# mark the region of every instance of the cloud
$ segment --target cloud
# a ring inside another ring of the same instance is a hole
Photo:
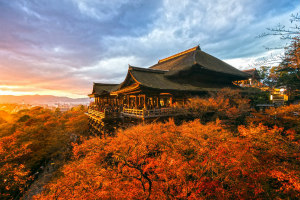
[[[256,39],[256,36],[264,31],[266,27],[279,23],[288,24],[290,14],[299,10],[298,2],[294,0],[289,1],[281,0],[275,0],[271,2],[266,0],[214,0],[210,1],[194,0],[155,0],[151,1],[141,0],[134,1],[124,0],[103,1],[93,0],[54,0],[50,1],[42,0],[18,0],[14,1],[0,1],[0,26],[5,28],[0,28],[0,85],[23,85],[29,88],[33,88],[37,91],[58,91],[76,95],[86,95],[90,90],[93,82],[111,82],[118,83],[123,80],[127,72],[128,64],[135,66],[146,67],[154,64],[160,59],[200,44],[203,50],[219,58],[227,60],[235,66],[243,68],[265,54],[264,46],[277,43],[272,38]]]

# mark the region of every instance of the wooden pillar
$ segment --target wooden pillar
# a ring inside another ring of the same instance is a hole
[[[170,108],[173,104],[173,97],[171,95],[170,100]]]
[[[137,95],[135,95],[135,106],[136,110],[138,106],[137,103]]]
[[[130,98],[128,94],[127,96],[127,101],[128,109],[130,106]]]
[[[138,105],[140,108],[141,104],[141,96],[138,96]]]
[[[158,109],[159,107],[160,109],[160,97],[158,95],[156,99],[157,99],[156,105]]]
[[[146,95],[144,95],[144,107],[146,110],[147,106]]]
[[[154,106],[154,99],[155,98],[151,97],[151,103],[152,109]]]

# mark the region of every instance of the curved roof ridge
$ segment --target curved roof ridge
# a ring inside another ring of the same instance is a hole
[[[93,85],[106,86],[115,86],[120,84],[105,83],[99,83],[93,82]]]
[[[180,56],[184,55],[190,52],[196,51],[197,50],[201,50],[199,45],[198,45],[194,47],[184,51],[178,53],[163,59],[159,60],[158,63],[162,63],[166,61],[170,60],[174,58],[176,58]]]
[[[159,73],[164,73],[169,71],[167,70],[162,70],[156,69],[146,68],[138,67],[130,66],[129,64],[129,70],[140,71],[146,72]]]

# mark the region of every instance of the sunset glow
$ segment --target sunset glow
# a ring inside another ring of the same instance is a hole
[[[203,50],[227,62],[237,68],[242,69],[252,68],[262,56],[269,55],[264,47],[275,45],[280,41],[255,38],[269,26],[279,24],[286,25],[290,23],[288,19],[290,15],[300,9],[298,1],[294,0],[288,1],[276,0],[273,4],[266,0],[260,1],[243,1],[229,0],[225,2],[221,0],[215,0],[206,2],[199,0],[186,0],[183,7],[181,1],[126,1],[122,0],[114,1],[79,0],[69,1],[16,1],[0,1],[0,76],[0,95],[30,95],[34,94],[76,97],[84,97],[91,92],[91,86],[93,82],[114,83],[120,83],[127,72],[128,64],[141,67],[148,67],[154,64],[159,60],[180,51],[200,44]]]
[[[0,199],[15,200],[55,200],[126,199],[149,200],[182,199],[300,199],[300,0],[93,0],[0,0]]]
[[[23,86],[5,86],[1,85],[0,88],[0,95],[12,95],[16,96],[29,95],[47,95],[60,96],[64,96],[74,98],[82,98],[86,96],[84,95],[79,95],[70,93],[66,91],[54,90],[43,90],[39,88],[34,88]],[[29,91],[26,90],[31,90]],[[1,96],[0,98],[1,100]]]

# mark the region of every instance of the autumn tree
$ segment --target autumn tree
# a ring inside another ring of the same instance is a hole
[[[237,134],[223,128],[219,121],[203,125],[197,120],[176,126],[174,122],[139,125],[123,131],[119,131],[116,137],[103,139],[95,137],[85,141],[81,145],[75,144],[73,151],[73,160],[62,169],[62,175],[49,184],[41,195],[36,195],[35,199],[250,199],[295,199],[300,197],[300,185],[299,140],[294,137],[295,132],[291,131],[286,132],[281,128],[275,127],[271,128],[262,125],[246,127],[240,126]]]
[[[19,133],[14,134],[9,136],[2,137],[0,141],[0,199],[12,199],[12,197],[16,197],[23,192],[26,187],[28,182],[31,178],[29,175],[31,171],[27,169],[24,164],[24,160],[29,153],[30,153],[30,149],[28,147],[29,143],[25,144],[18,144],[17,137],[15,136]]]
[[[184,109],[187,109],[187,114],[190,114],[197,118],[201,119],[202,122],[214,121],[218,119],[222,120],[224,124],[234,127],[243,124],[246,116],[250,114],[250,100],[245,96],[243,96],[240,90],[234,90],[229,88],[225,88],[217,92],[211,94],[205,98],[194,98],[190,100]]]
[[[298,137],[300,137],[300,106],[299,104],[297,105],[292,105],[277,107],[272,107],[265,110],[265,112],[252,112],[250,116],[247,117],[247,123],[251,123],[257,125],[261,123],[267,126],[271,127],[276,126],[284,128],[285,130],[289,130],[290,129],[297,132],[298,133]]]
[[[263,33],[258,37],[273,36],[279,36],[280,40],[288,41],[284,47],[284,56],[280,57],[279,64],[276,68],[277,80],[277,86],[286,86],[292,95],[295,95],[295,93],[299,92],[300,82],[300,28],[299,24],[300,20],[300,16],[298,12],[297,14],[293,14],[290,18],[291,26],[287,27],[279,24],[275,27],[271,28],[267,28],[267,32]],[[267,48],[272,50],[272,47]],[[279,47],[274,47],[277,48]]]
[[[37,177],[39,173],[43,172],[43,168],[51,162],[56,169],[66,161],[69,157],[72,151],[72,147],[71,143],[79,141],[81,137],[86,137],[88,132],[88,119],[83,109],[74,110],[65,112],[57,112],[39,107],[35,107],[30,109],[22,110],[16,113],[8,114],[10,116],[2,115],[8,120],[0,124],[0,191],[1,195],[0,199],[5,196],[5,199],[15,199],[21,197],[29,184]]]

